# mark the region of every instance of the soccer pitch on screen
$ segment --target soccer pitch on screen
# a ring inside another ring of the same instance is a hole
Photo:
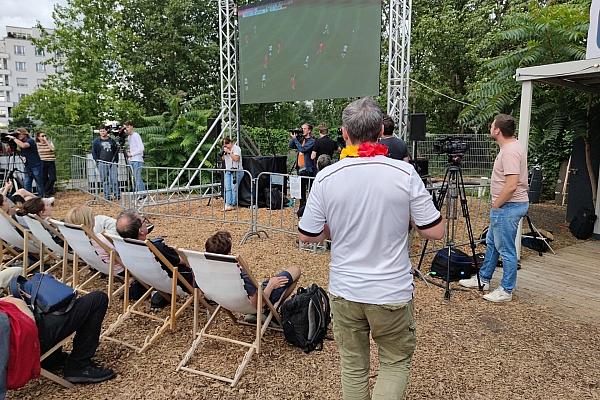
[[[239,92],[241,104],[368,96],[379,95],[381,20],[381,2],[370,0],[284,0],[255,3],[238,9],[239,53]]]

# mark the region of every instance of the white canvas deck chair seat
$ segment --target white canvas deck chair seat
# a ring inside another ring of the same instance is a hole
[[[262,285],[258,283],[241,257],[199,252],[181,249],[181,253],[187,260],[194,273],[196,284],[205,297],[217,303],[217,307],[202,330],[197,334],[190,348],[178,366],[177,371],[181,370],[230,383],[232,387],[238,383],[254,353],[260,353],[262,339],[273,317],[283,326],[281,318],[275,308],[293,292],[296,283],[291,285],[274,306],[264,294]],[[239,345],[248,349],[232,378],[215,374],[209,372],[187,367],[197,348],[202,345],[206,338],[217,340]],[[247,342],[213,334],[207,333],[209,327],[215,323],[218,316],[221,312],[225,312],[234,323],[248,325],[237,318],[233,313],[262,315],[264,303],[271,310],[264,322],[261,317],[257,318],[256,331],[253,342]],[[240,267],[247,273],[258,293],[257,306],[252,305],[244,288],[244,282],[240,273]],[[194,326],[194,332],[196,332],[197,311],[195,309]],[[197,290],[195,297],[200,296]]]
[[[64,255],[67,254],[67,262],[73,260],[73,254],[68,252],[68,245],[65,240],[62,246],[55,242],[52,235],[56,235],[64,239],[58,230],[42,219],[38,216],[32,214],[23,217],[34,239],[38,241],[38,245],[41,257],[45,262],[49,261],[53,263],[50,267],[44,271],[49,273],[62,266],[62,281],[66,283],[67,273],[67,264],[63,259]]]
[[[0,209],[0,243],[1,247],[0,256],[1,264],[0,269],[10,266],[20,259],[22,259],[23,272],[27,274],[41,264],[39,260],[30,266],[29,263],[29,254],[38,256],[40,251],[31,234],[29,230],[15,221],[6,213]],[[5,255],[11,257],[8,261],[4,261]]]
[[[126,286],[124,297],[124,307],[123,312],[111,326],[102,334],[102,338],[130,347],[140,353],[145,351],[150,345],[163,335],[167,329],[174,330],[176,326],[176,321],[183,311],[191,305],[194,299],[191,295],[178,307],[177,298],[186,295],[182,288],[186,288],[189,293],[193,293],[193,288],[178,272],[178,268],[170,263],[149,240],[144,241],[129,239],[124,239],[118,236],[107,235],[114,245],[125,267],[125,278],[128,282],[131,275],[147,289],[143,296],[133,304],[129,305],[129,290]],[[128,318],[135,315],[154,320],[160,324],[155,330],[153,334],[146,337],[144,343],[140,346],[112,337],[111,334],[124,324]],[[170,313],[164,318],[139,310],[155,289],[166,299],[170,301]],[[171,272],[171,277],[162,267],[157,258],[161,260]],[[202,303],[208,307],[207,303]]]
[[[92,282],[103,274],[108,277],[108,289],[107,293],[110,303],[112,299],[125,289],[125,280],[115,283],[116,279],[113,266],[115,262],[119,261],[117,253],[98,238],[94,232],[85,226],[71,224],[52,219],[49,221],[56,227],[65,239],[65,243],[70,246],[74,253],[73,260],[73,265],[72,286],[79,291],[87,293],[86,289]],[[79,259],[83,260],[87,265],[86,269],[90,268],[96,271],[88,279],[79,284],[79,278],[84,269],[79,270]],[[104,249],[109,256],[109,260],[107,263],[97,252],[92,241]],[[66,253],[63,257],[63,263],[68,264],[68,256]]]

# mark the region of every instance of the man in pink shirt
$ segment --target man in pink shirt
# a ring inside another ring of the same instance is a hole
[[[500,114],[495,117],[490,129],[490,137],[500,145],[500,150],[495,160],[492,173],[491,182],[492,207],[490,211],[490,223],[486,241],[487,248],[484,261],[479,272],[480,280],[484,290],[489,290],[490,282],[500,255],[503,262],[503,275],[500,285],[494,291],[483,296],[488,301],[497,302],[512,301],[512,292],[516,283],[518,262],[515,241],[520,219],[527,214],[529,204],[528,193],[528,175],[526,153],[525,147],[514,137],[516,124],[512,115]],[[459,280],[460,285],[471,288],[478,287],[477,275],[469,279]]]

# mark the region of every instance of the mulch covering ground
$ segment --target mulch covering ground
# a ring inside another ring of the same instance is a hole
[[[564,316],[520,296],[517,289],[514,302],[499,305],[486,303],[476,291],[453,291],[451,302],[443,301],[443,290],[417,280],[415,294],[418,339],[406,399],[600,399],[600,325],[579,320],[576,315]],[[168,332],[142,355],[111,342],[101,342],[96,357],[97,361],[116,370],[118,377],[102,384],[77,386],[69,391],[41,378],[18,391],[9,393],[8,399],[298,399],[340,399],[341,393],[338,351],[334,341],[326,340],[323,351],[306,354],[286,343],[282,335],[276,332],[267,332],[260,355],[253,357],[238,387],[231,388],[224,383],[174,370],[192,341],[192,309],[183,314],[174,332]],[[234,239],[233,253],[242,255],[258,277],[266,277],[290,265],[302,266],[303,274],[300,285],[314,283],[327,287],[329,253],[300,251],[294,237],[281,233],[270,233],[269,238],[251,238],[244,246],[238,243],[249,227],[243,225],[211,223],[162,217],[152,219],[156,226],[153,236],[162,236],[173,246],[202,250],[205,239],[220,228],[232,231]],[[193,366],[211,368],[215,371],[233,373],[242,356],[238,348],[209,341],[192,361]],[[555,232],[555,249],[574,243],[564,223],[564,209],[551,205],[535,205],[530,212],[538,226]],[[139,342],[157,326],[137,318],[120,331],[121,337]],[[55,217],[62,218],[70,207],[90,200],[89,196],[77,193],[60,193],[56,199]],[[223,318],[215,333],[248,336],[253,329],[240,329]],[[119,301],[110,307],[104,326],[115,320],[120,310]],[[115,215],[118,209],[105,204],[93,205],[97,213]],[[372,344],[372,385],[375,381],[378,366],[376,346]],[[538,256],[526,250],[525,256]],[[201,313],[200,324],[207,320]]]

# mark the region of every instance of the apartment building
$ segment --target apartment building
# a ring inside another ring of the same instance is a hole
[[[45,53],[44,49],[39,49],[33,44],[32,38],[40,38],[40,31],[36,28],[29,28],[6,26],[7,36],[0,41],[0,129],[8,126],[8,120],[11,110],[25,95],[33,93],[49,75],[55,72],[54,67],[44,63],[51,55]]]

